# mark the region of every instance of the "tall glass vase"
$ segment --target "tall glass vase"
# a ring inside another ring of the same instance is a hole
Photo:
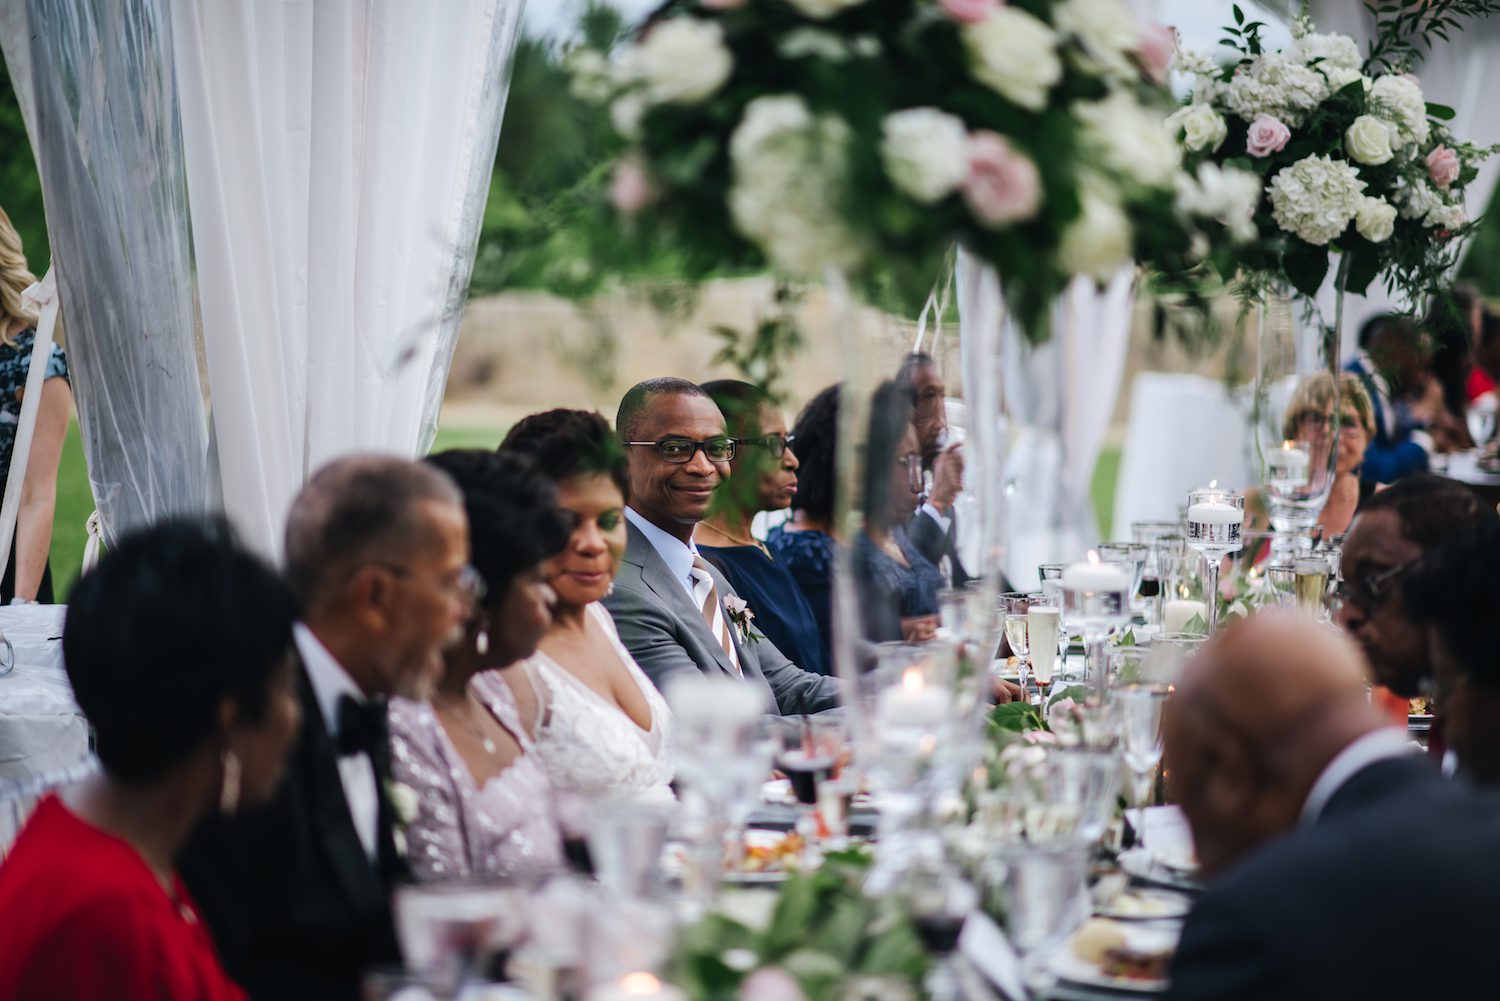
[[[1338,361],[1348,263],[1341,254],[1334,279],[1334,316],[1329,327],[1311,302],[1293,303],[1281,289],[1267,293],[1256,307],[1256,369],[1252,410],[1251,471],[1259,483],[1260,497],[1248,515],[1252,523],[1264,518],[1275,531],[1268,564],[1282,567],[1312,548],[1322,514],[1337,479],[1341,388]],[[1252,570],[1267,559],[1258,554],[1245,561]],[[1316,337],[1316,345],[1304,343],[1307,337]],[[1307,324],[1296,323],[1299,310]]]
[[[991,684],[990,665],[998,643],[997,512],[1003,445],[998,436],[998,358],[992,355],[976,370],[952,363],[953,342],[918,345],[912,325],[853,306],[843,274],[830,273],[826,281],[844,363],[840,390],[834,593],[834,657],[857,762],[865,771],[881,805],[881,844],[872,882],[897,881],[916,839],[933,837],[937,806],[958,790],[982,750],[983,714]],[[964,503],[945,497],[932,524],[922,523],[924,502],[937,488],[930,448],[924,463],[922,438],[935,438],[940,448],[962,450]],[[933,436],[932,407],[955,414]],[[923,398],[937,382],[945,384],[947,400]],[[915,364],[935,370],[913,373],[912,347],[927,347]],[[938,612],[949,605],[947,628]]]

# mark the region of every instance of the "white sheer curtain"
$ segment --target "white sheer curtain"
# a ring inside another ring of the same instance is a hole
[[[448,0],[439,8],[413,0],[179,0],[170,6],[208,373],[213,399],[212,430],[224,505],[246,537],[267,552],[277,551],[286,505],[307,474],[333,456],[366,449],[416,455],[430,444],[457,329],[498,136],[522,0]]]

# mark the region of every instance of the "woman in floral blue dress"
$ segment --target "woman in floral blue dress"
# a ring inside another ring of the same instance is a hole
[[[54,600],[48,556],[50,549],[55,508],[57,472],[72,406],[66,358],[59,344],[51,347],[10,556],[0,587],[0,601],[22,600],[49,603]],[[13,455],[26,379],[32,356],[37,314],[22,304],[21,293],[37,279],[27,266],[19,236],[0,208],[0,489],[4,483]]]

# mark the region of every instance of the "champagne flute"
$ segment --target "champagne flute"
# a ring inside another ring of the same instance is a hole
[[[1320,618],[1323,612],[1330,567],[1326,558],[1322,556],[1306,556],[1296,558],[1293,563],[1295,600],[1298,611],[1313,618]]]
[[[1132,794],[1140,817],[1136,829],[1138,846],[1144,848],[1145,809],[1162,755],[1162,720],[1169,689],[1168,685],[1152,682],[1118,684],[1111,692],[1119,725],[1123,758],[1134,779]]]
[[[1003,619],[1004,634],[1011,653],[1017,658],[1018,664],[1019,683],[1023,689],[1027,687],[1030,649],[1029,645],[1028,618],[1028,595],[1018,592],[1010,592],[1001,595],[999,600]]]
[[[1047,694],[1053,679],[1055,665],[1059,655],[1061,611],[1057,597],[1050,594],[1034,594],[1027,603],[1027,630],[1030,647],[1030,672],[1037,686],[1041,703],[1045,705]]]

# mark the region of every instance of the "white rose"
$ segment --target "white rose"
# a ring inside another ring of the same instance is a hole
[[[1149,186],[1168,187],[1181,165],[1181,151],[1172,135],[1163,127],[1160,114],[1144,107],[1128,89],[1119,89],[1102,101],[1081,103],[1074,106],[1073,113],[1082,126],[1085,140],[1100,152],[1101,157],[1111,168]]]
[[[417,818],[421,805],[421,798],[419,793],[409,785],[391,780],[387,785],[388,798],[394,812],[397,823],[401,826],[409,825]]]
[[[1397,209],[1379,197],[1363,197],[1359,203],[1355,216],[1356,231],[1367,240],[1373,243],[1380,243],[1390,238],[1393,233]]]
[[[830,18],[846,9],[862,4],[865,0],[787,0],[791,5],[806,16],[814,19],[823,20]]]
[[[1138,71],[1128,56],[1137,48],[1140,37],[1140,28],[1134,13],[1119,0],[1065,0],[1053,8],[1053,23],[1060,33],[1077,37],[1090,57],[1106,72],[1123,77],[1135,77]]]
[[[852,268],[862,256],[859,244],[840,208],[848,188],[847,145],[850,131],[842,120],[832,116],[813,116],[801,99],[794,96],[765,96],[751,101],[730,140],[732,177],[728,200],[731,216],[740,232],[761,249],[775,268],[791,274],[814,275],[831,266]]]
[[[896,187],[923,205],[935,203],[958,188],[968,174],[968,134],[961,119],[934,108],[923,107],[902,110],[886,116],[882,123],[881,157],[886,172]]]
[[[1383,120],[1371,115],[1360,115],[1345,132],[1345,148],[1351,159],[1362,164],[1375,166],[1387,163],[1392,159],[1393,153],[1391,146],[1393,126]]]
[[[1270,182],[1270,194],[1274,218],[1280,227],[1313,245],[1322,246],[1342,234],[1356,215],[1365,187],[1356,170],[1345,161],[1338,161],[1326,156],[1310,156],[1279,171]]]
[[[652,28],[630,54],[630,67],[649,101],[656,103],[695,103],[706,98],[719,89],[730,76],[734,60],[724,41],[723,31],[718,23],[687,17],[676,17],[662,21]]]
[[[1062,77],[1063,67],[1057,52],[1057,36],[1047,25],[1031,15],[1012,7],[1000,7],[984,21],[963,27],[963,38],[969,54],[971,70],[977,80],[1023,108],[1038,111],[1045,107],[1049,90]]]
[[[1086,275],[1101,283],[1109,281],[1120,268],[1131,262],[1133,253],[1132,233],[1129,221],[1116,200],[1099,185],[1084,185],[1081,198],[1081,213],[1064,230],[1059,248],[1059,264],[1068,273]]]
[[[1385,116],[1395,122],[1403,138],[1421,145],[1427,142],[1430,134],[1430,126],[1427,119],[1425,98],[1418,82],[1408,75],[1388,73],[1375,79],[1371,85],[1369,93],[1370,102],[1389,113]]]
[[[1181,132],[1184,147],[1193,151],[1216,151],[1227,136],[1227,122],[1208,105],[1193,103],[1182,108],[1165,119],[1173,139]]]

